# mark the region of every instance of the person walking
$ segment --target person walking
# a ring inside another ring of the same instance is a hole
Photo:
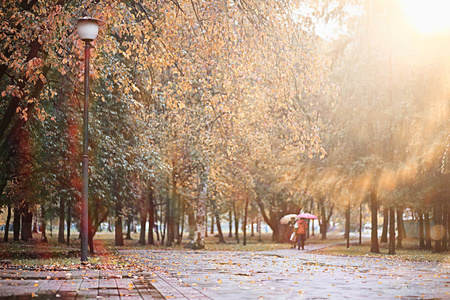
[[[297,240],[298,250],[300,250],[300,246],[304,251],[305,239],[306,241],[307,221],[306,223],[305,219],[300,218],[296,223],[294,227],[295,232],[297,237]]]

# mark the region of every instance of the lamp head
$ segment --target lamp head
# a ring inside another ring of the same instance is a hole
[[[99,28],[105,24],[105,22],[99,19],[92,18],[85,16],[84,17],[77,19],[74,20],[75,25],[76,23],[77,28],[77,32],[80,39],[86,42],[90,42],[96,39],[98,34]]]

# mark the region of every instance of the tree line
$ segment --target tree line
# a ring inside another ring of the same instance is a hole
[[[14,3],[2,0],[0,76],[1,101],[0,105],[1,205],[7,216],[5,221],[14,223],[14,240],[31,238],[32,214],[42,214],[42,237],[45,241],[46,219],[56,211],[59,216],[59,242],[70,242],[70,225],[79,221],[80,197],[83,48],[70,21],[86,12],[107,22],[92,50],[89,144],[90,165],[89,174],[89,245],[93,253],[93,239],[101,223],[114,216],[117,246],[123,244],[123,224],[138,220],[141,225],[140,244],[153,244],[157,239],[169,246],[181,242],[185,224],[189,225],[193,248],[204,248],[206,215],[213,215],[218,229],[226,214],[237,230],[241,220],[244,231],[250,219],[258,217],[272,228],[274,241],[283,241],[280,217],[303,210],[318,214],[324,239],[329,221],[336,212],[350,215],[350,210],[369,203],[372,211],[372,228],[377,228],[379,206],[392,225],[396,215],[401,229],[402,212],[410,208],[423,223],[423,247],[430,247],[430,230],[447,229],[435,246],[436,251],[448,250],[448,190],[448,101],[445,83],[447,72],[442,63],[446,53],[429,53],[430,49],[418,48],[413,54],[406,51],[422,41],[399,36],[399,26],[392,21],[395,9],[385,3],[374,5],[361,1],[323,1],[319,3],[290,1],[124,1],[21,1]],[[318,19],[343,18],[349,5],[360,5],[362,13],[347,19],[347,33],[332,41],[323,40],[313,30]],[[378,237],[373,229],[372,252],[378,252]],[[156,231],[144,226],[155,223],[164,224]],[[430,219],[442,227],[430,227]],[[64,236],[65,223],[69,232]]]

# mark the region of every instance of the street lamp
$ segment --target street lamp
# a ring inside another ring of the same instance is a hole
[[[104,25],[106,23],[101,20],[88,17],[86,16],[75,20],[77,28],[77,32],[80,39],[85,42],[85,52],[84,93],[84,109],[83,126],[84,130],[83,137],[82,175],[82,192],[81,215],[81,262],[87,262],[88,252],[88,160],[88,110],[89,88],[89,63],[91,42],[97,38],[99,27]]]

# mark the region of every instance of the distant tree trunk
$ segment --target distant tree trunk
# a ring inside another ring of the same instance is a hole
[[[41,238],[41,242],[47,243],[48,241],[46,234],[46,221],[45,214],[46,214],[45,210],[45,206],[43,205],[41,205]]]
[[[249,197],[247,194],[246,199],[244,211],[243,229],[243,245],[245,246],[247,243],[247,227],[248,211]]]
[[[126,223],[126,228],[127,230],[125,239],[128,240],[132,240],[131,234],[132,228],[132,218],[131,216],[127,216]]]
[[[255,236],[254,227],[254,220],[252,217],[251,226],[251,237],[254,237]]]
[[[38,219],[37,214],[34,214],[33,216],[32,229],[32,233],[38,233]]]
[[[260,212],[258,210],[257,224],[258,240],[258,242],[262,242],[262,217]]]
[[[188,214],[188,223],[189,231],[188,240],[193,240],[195,236],[195,214],[193,210],[189,209]]]
[[[381,243],[387,243],[388,241],[388,234],[389,216],[389,208],[385,207],[384,209],[383,207],[383,221],[382,234],[380,240]]]
[[[333,211],[334,205],[332,205],[329,213],[327,217],[326,210],[324,200],[325,199],[321,199],[321,201],[319,201],[319,204],[321,212],[321,222],[319,222],[319,223],[321,230],[321,239],[323,240],[327,239],[327,232],[329,221],[333,213]]]
[[[193,249],[205,249],[205,244],[204,235],[206,226],[205,222],[207,197],[208,187],[207,180],[209,176],[209,167],[206,167],[205,173],[201,175],[200,182],[200,188],[199,195],[197,203],[196,222],[196,230],[195,237],[193,245]]]
[[[175,218],[174,214],[175,206],[176,183],[175,182],[172,185],[172,191],[170,196],[166,204],[166,221],[167,235],[165,243],[166,246],[171,247],[174,241],[175,237]],[[173,179],[174,181],[176,180],[174,175],[173,174]]]
[[[425,243],[424,226],[424,222],[423,215],[421,212],[419,215],[419,237],[420,241],[419,244],[419,248],[420,250],[424,250],[425,248]]]
[[[123,227],[122,209],[122,205],[119,200],[116,202],[115,211],[115,246],[124,246]]]
[[[431,229],[429,213],[425,213],[425,235],[426,249],[432,249],[431,234]]]
[[[433,215],[434,217],[434,221],[435,227],[436,229],[441,231],[442,229],[442,205],[438,199],[437,201],[435,201],[433,209],[434,209]],[[442,235],[441,237],[439,232],[438,237],[435,241],[435,252],[437,253],[441,253],[443,252],[442,247]]]
[[[390,208],[389,211],[389,253],[390,255],[394,255],[395,253],[395,210],[394,208]]]
[[[448,229],[449,225],[448,212],[448,203],[444,203],[443,206],[443,233],[442,246],[442,250],[444,251],[448,251],[449,247],[448,242],[448,233],[449,235]]]
[[[9,238],[9,230],[11,218],[12,209],[11,208],[11,204],[8,204],[7,214],[5,228],[4,237],[3,241],[6,242],[8,242]]]
[[[230,208],[229,215],[229,232],[228,237],[232,238],[231,237],[233,236],[232,231],[233,224],[232,219],[233,221],[232,216],[232,211]]]
[[[185,217],[184,217],[185,215],[184,210],[185,212],[184,206],[185,205],[183,205],[180,216],[179,217],[179,230],[178,234],[177,245],[180,245],[182,242],[184,231]]]
[[[65,228],[64,230],[65,224],[65,200],[61,197],[59,203],[60,201],[59,210],[59,224],[58,239],[58,243],[65,243]]]
[[[362,243],[362,203],[360,204],[359,217],[359,245],[363,244]]]
[[[211,232],[210,230],[211,235],[214,235],[214,215],[211,215]]]
[[[19,241],[20,237],[21,221],[21,210],[20,205],[16,204],[14,208],[13,227],[13,241]]]
[[[157,235],[157,241],[162,243],[163,244],[162,240],[163,238],[161,230],[162,226],[160,224],[162,224],[162,212],[161,210],[158,216],[158,207],[155,208],[155,213],[154,218],[155,222],[159,221],[159,226],[158,223],[156,223],[155,224],[155,231]],[[162,210],[162,209],[163,208],[159,209]],[[160,205],[159,207],[161,207]]]
[[[236,209],[235,205],[233,204],[234,211],[234,215],[235,231],[235,236],[237,244],[241,243],[240,242],[239,237],[239,219]]]
[[[155,226],[155,209],[154,196],[154,192],[152,183],[149,183],[148,186],[148,220],[149,224],[148,237],[148,244],[151,245],[155,245],[154,235],[153,234]]]
[[[312,228],[311,232],[311,236],[315,236],[314,219],[310,220],[312,221],[311,230]],[[311,197],[310,208],[311,213],[313,212],[314,204],[314,199],[315,198]]]
[[[378,204],[376,191],[373,187],[371,190],[370,196],[371,210],[371,222],[372,226],[371,231],[371,247],[370,252],[375,253],[380,253],[378,241],[378,236],[377,232],[378,228]]]
[[[177,189],[177,172],[175,167],[177,163],[174,157],[172,163],[173,166],[171,176],[171,188],[169,196],[166,203],[166,219],[165,224],[166,222],[167,235],[165,243],[166,246],[171,247],[175,241],[176,235],[176,213],[177,215],[176,207],[178,194]]]
[[[23,241],[27,241],[31,239],[32,239],[32,229],[33,213],[30,211],[28,202],[23,206],[22,215],[22,223],[21,238]]]
[[[399,209],[397,209],[397,230],[398,234],[397,241],[397,249],[402,249],[403,247],[402,243],[404,235],[403,216],[403,210]]]
[[[347,205],[347,208],[345,216],[346,218],[345,228],[346,246],[348,249],[350,246],[350,216],[351,218],[350,212],[351,214],[350,207],[350,201]]]
[[[215,214],[216,225],[218,230],[218,235],[219,239],[218,243],[226,243],[224,239],[224,238],[220,222],[220,217],[217,211]]]
[[[146,243],[146,231],[147,215],[148,213],[146,203],[146,191],[142,190],[141,198],[139,202],[140,206],[140,222],[141,228],[140,233],[139,244],[141,245],[145,245]]]
[[[205,226],[205,231],[204,236],[207,237],[208,237],[207,217],[208,215],[208,208],[206,205],[205,210],[205,222],[204,220]]]
[[[92,224],[92,222],[89,222],[88,227],[88,238],[89,252],[92,256],[95,253],[94,246],[93,238],[95,234]]]
[[[71,231],[70,233],[71,227],[71,206],[70,203],[67,207],[67,245],[70,245],[70,237]]]

